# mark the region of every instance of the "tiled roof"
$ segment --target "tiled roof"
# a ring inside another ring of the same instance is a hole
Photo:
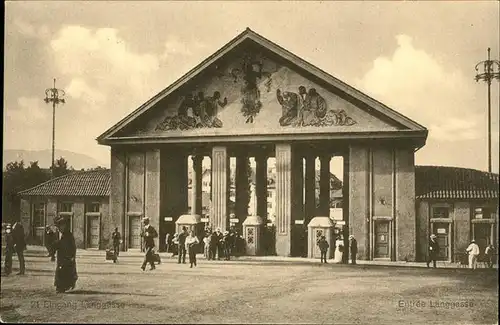
[[[415,190],[417,199],[499,199],[499,175],[472,169],[454,167],[436,166],[416,166],[415,171]]]
[[[48,181],[29,189],[20,192],[19,195],[24,196],[109,196],[111,179],[110,170],[106,169],[98,170],[78,172],[73,172]]]

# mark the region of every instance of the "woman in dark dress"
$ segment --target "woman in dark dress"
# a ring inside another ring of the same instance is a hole
[[[76,263],[75,259],[76,255],[76,244],[73,235],[70,231],[67,219],[63,218],[58,218],[55,222],[61,234],[60,239],[54,244],[54,248],[57,254],[57,268],[56,268],[54,285],[56,286],[56,292],[61,293],[74,288],[78,278],[76,268]]]

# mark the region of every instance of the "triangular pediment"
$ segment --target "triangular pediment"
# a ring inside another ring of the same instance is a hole
[[[100,136],[97,141],[104,144],[126,138],[187,139],[210,136],[223,137],[242,135],[251,136],[298,134],[372,134],[377,132],[404,133],[412,132],[419,137],[426,137],[427,131],[424,127],[409,119],[306,62],[259,35],[248,29],[216,53]]]

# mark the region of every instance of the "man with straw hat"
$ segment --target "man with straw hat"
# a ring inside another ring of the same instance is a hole
[[[430,237],[430,239],[428,247],[428,254],[427,267],[429,267],[431,260],[433,263],[433,268],[436,268],[436,264],[437,258],[439,254],[439,245],[437,241],[437,236],[433,233]]]
[[[153,257],[153,250],[155,246],[154,238],[158,237],[158,234],[154,227],[150,225],[148,216],[143,218],[144,228],[141,235],[143,239],[144,243],[144,247],[146,252],[144,260],[141,269],[144,271],[148,262],[151,266],[150,270],[154,270],[155,268]]]

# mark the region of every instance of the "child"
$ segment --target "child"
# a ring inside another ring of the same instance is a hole
[[[317,244],[319,247],[321,254],[321,263],[327,263],[326,258],[329,245],[324,235],[319,239]]]

